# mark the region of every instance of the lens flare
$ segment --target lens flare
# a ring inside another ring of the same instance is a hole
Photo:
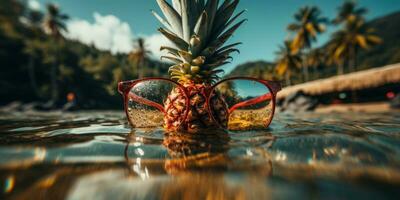
[[[15,177],[12,175],[8,177],[7,178],[5,182],[4,192],[6,193],[10,193],[13,189],[15,185]]]

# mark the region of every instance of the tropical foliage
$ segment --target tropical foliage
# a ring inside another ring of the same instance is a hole
[[[52,100],[59,106],[66,102],[67,94],[73,92],[82,108],[107,108],[120,107],[120,98],[115,89],[118,81],[133,79],[146,76],[166,76],[170,65],[152,60],[144,40],[138,39],[133,42],[134,50],[129,54],[112,54],[107,51],[101,51],[92,46],[69,40],[62,37],[66,30],[65,23],[68,18],[57,6],[49,5],[44,13],[28,9],[20,0],[10,0],[1,2],[0,11],[0,88],[0,105],[17,100],[25,102],[45,102]],[[288,26],[291,43],[282,45],[274,62],[261,61],[245,63],[234,69],[228,76],[249,76],[266,79],[284,79],[287,84],[297,84],[305,81],[305,70],[312,69],[313,75],[310,79],[322,78],[368,68],[377,67],[400,62],[400,24],[400,12],[369,21],[364,18],[368,9],[357,6],[353,1],[344,1],[343,5],[338,8],[336,17],[328,23],[318,8],[310,6],[302,8],[295,16],[295,21]],[[236,51],[235,46],[241,43],[234,43],[208,57],[221,61],[212,63],[209,71],[214,70],[210,77],[216,74],[222,75],[217,67],[230,61],[230,53]],[[326,44],[317,47],[313,44],[324,31],[326,25],[332,25],[335,30]],[[181,60],[186,58],[181,51],[182,56],[174,50],[165,48],[174,57]],[[182,35],[186,43],[197,43],[196,37],[186,42],[186,36]],[[229,15],[236,20],[242,12]],[[236,1],[230,1],[228,5],[236,6]],[[193,53],[193,63],[197,62],[196,58]],[[212,44],[208,41],[206,45]]]
[[[365,14],[367,10],[364,8],[356,8],[354,1],[345,2],[343,6],[339,8],[339,12],[337,17],[335,18],[334,23],[342,25],[342,28],[336,32],[332,34],[330,43],[329,43],[328,47],[330,54],[330,61],[338,64],[338,74],[343,74],[343,65],[346,63],[349,67],[351,72],[356,71],[357,61],[357,51],[364,49],[369,49],[373,45],[382,43],[381,38],[374,34],[375,30],[367,26],[364,19],[363,14]]]
[[[58,61],[60,56],[58,50],[64,43],[63,39],[62,31],[68,31],[65,24],[65,20],[69,18],[66,14],[62,14],[57,6],[53,4],[47,4],[47,13],[44,22],[44,29],[45,33],[49,34],[53,43],[47,50],[49,50],[48,55],[52,56],[49,62],[52,63],[52,67],[50,68],[51,88],[52,93],[51,98],[52,102],[50,103],[55,104],[58,100],[58,84],[57,77],[59,69]]]
[[[353,1],[345,1],[338,9],[337,16],[330,22],[325,18],[317,7],[311,6],[307,6],[300,9],[295,15],[295,22],[288,25],[287,30],[294,34],[289,35],[290,43],[279,46],[280,50],[276,58],[276,63],[265,63],[263,68],[259,66],[262,61],[258,62],[248,63],[241,65],[231,72],[230,76],[240,74],[247,74],[254,77],[272,77],[285,79],[286,84],[298,84],[307,81],[309,76],[309,68],[312,68],[312,72],[311,80],[322,78],[373,67],[378,67],[394,63],[400,62],[399,45],[400,47],[400,28],[398,24],[393,22],[400,19],[400,12],[395,13],[385,17],[366,22],[364,15],[367,13],[367,9],[360,7]],[[318,47],[313,48],[313,42],[317,41],[319,35],[324,33],[326,25],[333,25],[335,29],[327,43]],[[276,69],[272,71],[267,70],[273,64]],[[256,72],[264,73],[258,75]],[[290,62],[294,58],[295,62]],[[386,43],[383,41],[391,41]]]
[[[320,48],[315,48],[311,50],[304,56],[306,66],[313,68],[313,79],[315,79],[319,78],[318,70],[323,67],[326,63],[327,58],[327,54],[324,49]]]
[[[137,73],[134,65],[129,59],[128,54],[112,54],[107,51],[101,51],[92,46],[62,38],[65,26],[66,15],[59,11],[57,7],[49,5],[46,14],[31,10],[16,0],[2,1],[0,8],[0,88],[0,104],[5,104],[16,100],[24,102],[47,102],[53,99],[55,106],[59,107],[67,101],[66,97],[68,93],[74,93],[80,108],[121,108],[120,97],[116,92],[117,81],[135,79]],[[168,65],[153,60],[147,57],[144,62],[152,68],[144,69],[144,76],[161,76],[167,73]],[[47,27],[45,32],[44,27]]]
[[[301,67],[301,58],[298,53],[299,52],[292,51],[291,44],[293,43],[290,41],[285,41],[284,45],[279,47],[280,49],[277,53],[278,58],[276,67],[278,75],[285,75],[286,85],[291,85],[291,78],[292,74],[296,72],[297,69]]]
[[[313,6],[311,7],[307,6],[302,8],[294,15],[295,21],[294,23],[288,25],[287,29],[291,32],[294,32],[295,34],[290,46],[291,50],[295,54],[301,51],[305,51],[309,50],[312,46],[312,42],[315,42],[317,39],[317,35],[322,33],[325,31],[325,27],[327,22],[327,18],[321,16],[321,12],[318,7]],[[309,80],[309,72],[308,67],[305,61],[302,66],[304,75],[304,80],[307,81]]]
[[[133,49],[130,53],[128,57],[131,63],[135,66],[137,73],[137,77],[139,78],[143,78],[144,76],[146,65],[146,61],[149,57],[151,53],[149,50],[148,51],[145,44],[145,40],[142,38],[140,38],[134,41],[136,43]]]
[[[332,20],[333,24],[337,24],[335,25],[341,24],[348,21],[348,20],[352,20],[356,18],[361,18],[369,11],[365,8],[358,8],[356,3],[354,1],[350,0],[346,0],[339,8],[338,6],[338,12],[336,17]]]

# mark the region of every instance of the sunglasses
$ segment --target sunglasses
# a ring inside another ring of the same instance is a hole
[[[123,95],[124,103],[124,109],[130,125],[135,128],[149,128],[162,126],[167,128],[171,126],[175,127],[184,126],[194,114],[192,112],[201,113],[206,113],[213,122],[213,124],[217,124],[219,128],[230,130],[242,130],[263,128],[267,128],[271,123],[274,115],[276,102],[276,95],[281,89],[281,84],[278,82],[245,77],[234,77],[219,81],[215,84],[205,87],[202,93],[194,92],[193,88],[187,85],[183,85],[173,80],[164,78],[149,78],[120,82],[118,85],[118,91]]]

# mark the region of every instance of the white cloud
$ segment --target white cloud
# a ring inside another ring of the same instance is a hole
[[[160,59],[161,56],[166,55],[166,52],[161,52],[160,49],[161,46],[168,46],[173,47],[174,45],[166,38],[161,34],[157,33],[149,36],[144,36],[144,40],[145,38],[147,48],[152,52],[152,56],[156,59]]]
[[[112,15],[107,15],[103,16],[98,13],[93,14],[94,19],[94,23],[91,23],[85,20],[78,19],[72,20],[67,23],[68,33],[66,33],[66,38],[74,39],[86,44],[93,44],[97,48],[103,50],[109,50],[113,53],[125,53],[129,52],[132,48],[132,39],[133,35],[128,23],[122,21],[116,17]]]
[[[102,15],[98,13],[93,13],[94,20],[93,24],[88,21],[80,19],[75,19],[68,22],[67,24],[68,32],[64,35],[68,38],[76,40],[89,45],[93,44],[97,48],[103,50],[108,50],[114,53],[127,53],[131,51],[133,47],[132,41],[138,38],[133,33],[128,23],[122,21],[114,15]],[[165,45],[174,46],[162,35],[158,33],[150,35],[141,35],[145,40],[145,44],[148,50],[151,50],[153,59],[157,59],[166,54],[160,51],[160,47]]]
[[[28,7],[33,10],[40,10],[41,6],[39,2],[36,0],[28,0]]]

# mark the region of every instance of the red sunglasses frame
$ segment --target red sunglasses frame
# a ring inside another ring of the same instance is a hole
[[[242,80],[246,80],[255,81],[261,83],[269,89],[272,93],[268,94],[236,104],[229,109],[229,114],[238,108],[243,107],[261,102],[267,100],[272,99],[272,111],[271,116],[266,123],[266,127],[269,127],[273,119],[275,112],[276,100],[276,96],[278,92],[282,89],[280,82],[276,81],[271,81],[259,79],[248,77],[231,77],[220,81],[208,88],[207,87],[206,102],[207,108],[210,114],[211,108],[210,102],[211,96],[211,92],[220,84],[226,81],[241,79]],[[123,81],[118,83],[118,89],[119,93],[123,95],[124,101],[124,110],[129,121],[131,125],[133,125],[129,118],[128,110],[127,105],[129,95],[128,94],[134,86],[141,82],[146,81],[157,80],[170,82],[177,85],[183,92],[185,96],[186,100],[186,105],[190,105],[189,93],[185,87],[181,84],[173,80],[167,78],[155,77],[149,77],[151,78],[146,78],[128,81]],[[146,105],[151,106],[156,108],[165,114],[166,112],[163,106],[157,103],[140,97],[133,94],[132,97],[137,101]],[[187,106],[185,113],[184,120],[186,119],[189,111],[189,106]],[[217,122],[213,115],[210,115],[214,122]],[[218,122],[217,125],[221,126]]]

